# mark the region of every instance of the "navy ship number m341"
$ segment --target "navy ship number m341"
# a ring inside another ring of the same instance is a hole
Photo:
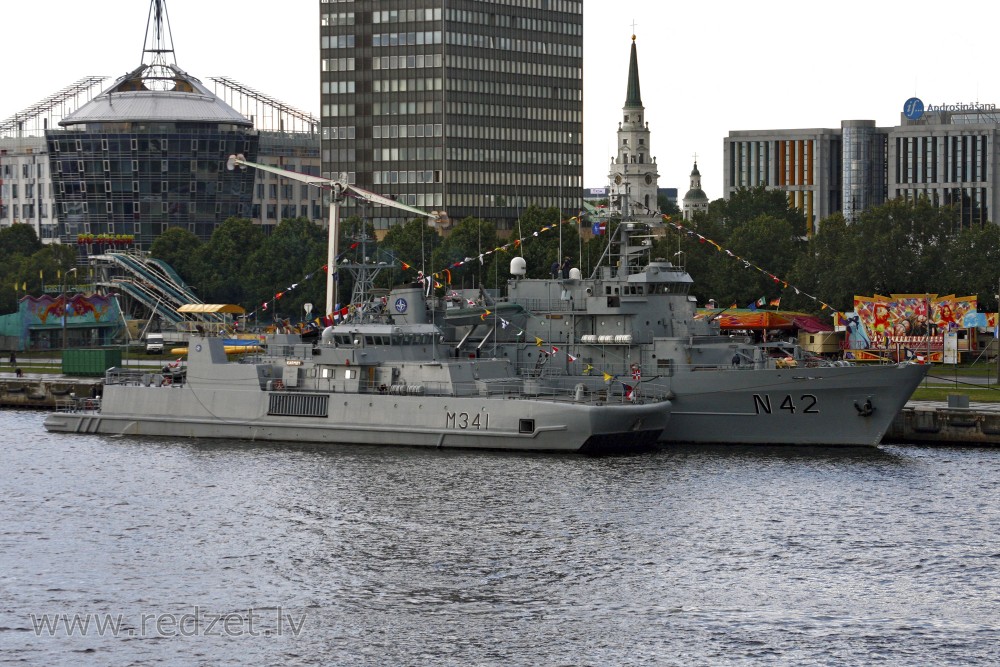
[[[446,428],[481,430],[488,430],[489,417],[488,413],[477,413],[471,414],[464,412],[446,412]]]
[[[792,414],[800,413],[805,414],[819,414],[817,407],[818,400],[815,395],[809,394],[804,394],[799,397],[797,401],[790,395],[786,395],[777,406],[776,410],[784,410]],[[756,414],[772,414],[773,411],[771,397],[766,394],[762,396],[758,394],[753,394],[754,407]]]

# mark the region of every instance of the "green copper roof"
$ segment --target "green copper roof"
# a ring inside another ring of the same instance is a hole
[[[639,78],[635,40],[635,36],[633,34],[631,49],[627,93],[625,106],[630,107],[642,107]]]

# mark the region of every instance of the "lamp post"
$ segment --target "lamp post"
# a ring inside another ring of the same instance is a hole
[[[62,349],[64,350],[68,347],[67,334],[67,330],[68,304],[66,296],[68,274],[78,271],[76,267],[69,269],[63,276],[62,285],[62,309],[63,313],[62,322]]]

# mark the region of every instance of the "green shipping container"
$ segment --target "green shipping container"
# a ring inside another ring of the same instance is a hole
[[[122,362],[122,350],[117,348],[100,348],[96,349],[72,349],[64,350],[62,356],[62,374],[76,376],[84,376],[103,377],[107,369],[116,366],[120,366]]]

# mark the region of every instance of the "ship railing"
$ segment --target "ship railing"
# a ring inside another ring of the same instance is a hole
[[[104,382],[105,386],[114,385],[153,386],[161,386],[166,387],[183,385],[186,373],[175,371],[165,372],[161,370],[155,372],[148,370],[114,367],[106,370]]]
[[[606,383],[598,376],[597,382],[575,383],[570,387],[549,383],[536,379],[497,378],[470,382],[424,382],[419,384],[387,386],[383,392],[376,387],[372,392],[390,397],[397,395],[445,396],[478,396],[494,400],[542,400],[575,403],[655,402],[669,399],[673,396],[668,386],[656,383],[634,383],[630,390],[617,381]],[[633,398],[625,397],[628,392],[632,393]]]
[[[56,412],[71,413],[92,413],[99,412],[101,408],[101,399],[98,397],[81,397],[71,396],[67,398],[57,399],[55,403],[55,408]]]
[[[573,308],[574,300],[530,298],[525,299],[518,299],[517,303],[521,305],[529,312],[570,312]],[[583,303],[580,308],[584,308]]]

